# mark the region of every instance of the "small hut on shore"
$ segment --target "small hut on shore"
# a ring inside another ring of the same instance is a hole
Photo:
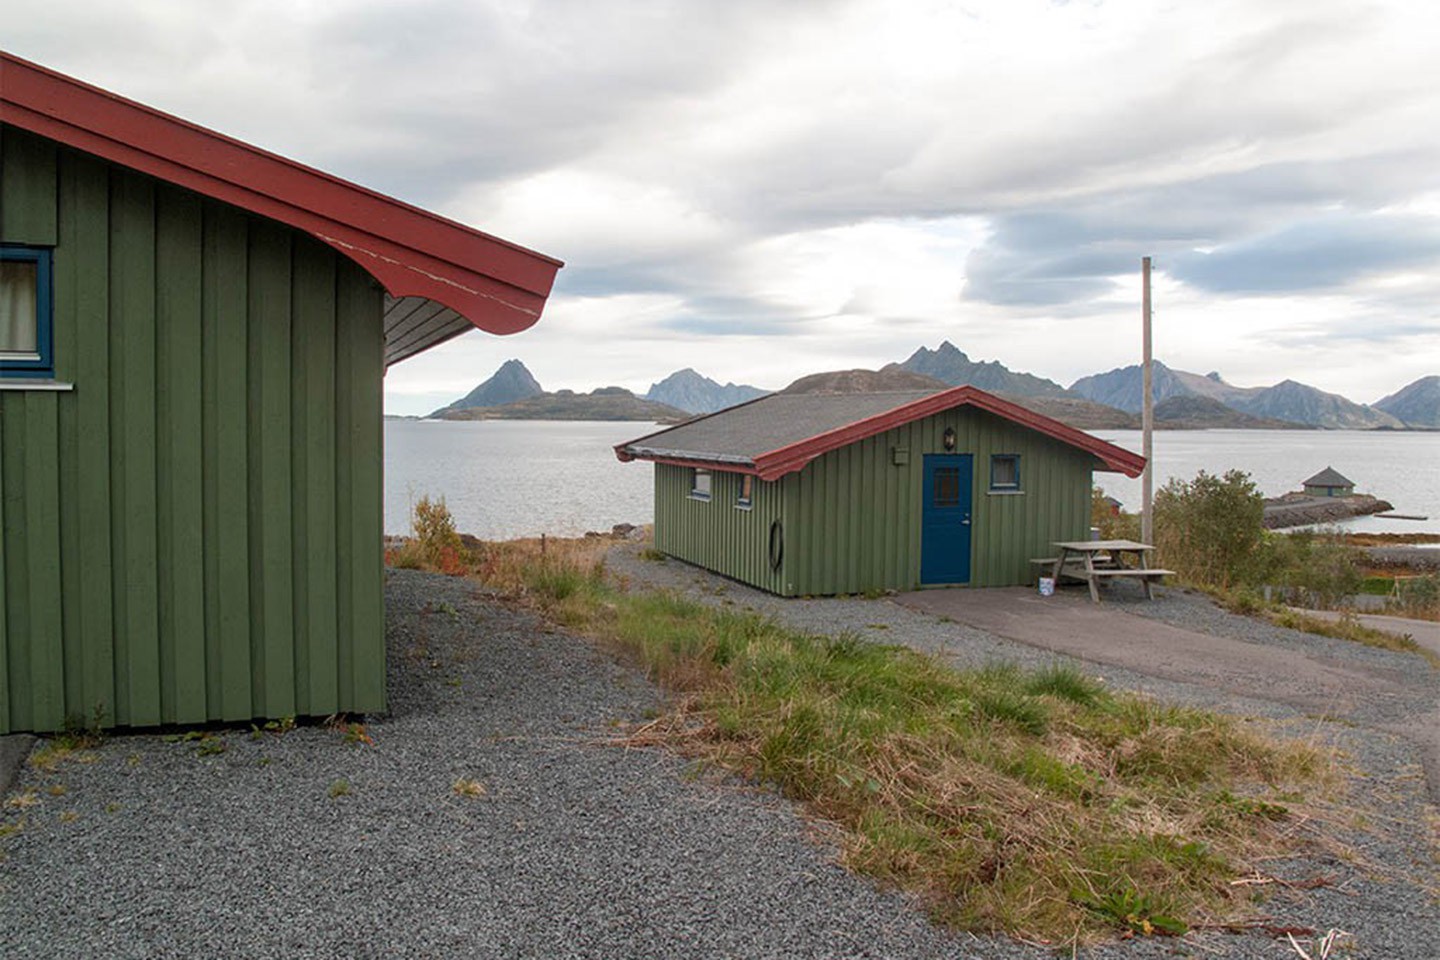
[[[1339,473],[1331,467],[1328,467],[1303,482],[1303,490],[1306,495],[1320,497],[1344,497],[1354,495],[1354,483]]]

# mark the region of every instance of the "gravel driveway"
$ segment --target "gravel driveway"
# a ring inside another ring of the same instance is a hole
[[[112,736],[89,759],[25,771],[0,824],[20,828],[0,841],[0,957],[872,957],[1049,958],[1054,952],[1005,940],[949,934],[930,925],[914,903],[835,866],[831,834],[764,789],[702,776],[668,753],[619,746],[619,734],[663,705],[648,681],[595,649],[452,578],[394,570],[387,577],[391,714],[370,720],[368,745],[341,730],[309,725],[283,734],[220,729],[211,740],[171,740],[155,735]],[[1334,886],[1280,899],[1275,909],[1284,922],[1357,931],[1350,957],[1433,958],[1440,913],[1415,883],[1393,875],[1379,897],[1366,869],[1339,859],[1274,865],[1284,876],[1334,876]],[[878,600],[780,604],[797,618],[939,648],[957,660],[1054,660],[1048,655]],[[1294,957],[1289,947],[1268,937],[1209,932],[1174,941],[1157,939],[1105,945],[1080,955],[1097,958]],[[1378,768],[1372,784],[1394,796],[1396,817],[1420,813],[1403,744],[1342,728]],[[744,603],[743,589],[676,564],[639,561],[631,549],[615,566],[680,582],[716,603]],[[1420,855],[1419,824],[1356,849],[1374,860]],[[461,778],[481,785],[478,797],[453,790]]]

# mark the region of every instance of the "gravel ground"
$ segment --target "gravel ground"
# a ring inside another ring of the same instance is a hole
[[[0,958],[35,957],[903,957],[1044,958],[1054,953],[1010,941],[949,934],[931,925],[914,903],[837,867],[833,834],[762,788],[702,777],[666,751],[624,748],[618,737],[664,705],[660,693],[642,677],[584,643],[451,578],[394,570],[387,577],[391,713],[369,721],[373,744],[349,742],[340,730],[308,725],[283,734],[217,729],[211,741],[171,741],[157,735],[115,735],[86,759],[23,773],[0,824],[15,831],[0,839]],[[628,546],[614,554],[614,565],[631,576],[687,589],[716,603],[754,605],[814,630],[853,630],[934,650],[964,664],[1003,658],[1038,664],[1060,658],[876,600],[780,601],[678,564],[640,561]],[[1391,868],[1382,887],[1352,858],[1273,864],[1281,877],[1333,877],[1333,886],[1277,898],[1273,913],[1286,923],[1358,932],[1348,957],[1433,958],[1440,921],[1433,900]],[[1362,756],[1371,790],[1392,797],[1393,830],[1358,836],[1356,854],[1385,865],[1402,854],[1423,860],[1412,766],[1402,741],[1337,725],[1337,735]],[[1204,932],[1177,941],[1156,939],[1104,945],[1080,955],[1094,958],[1295,957],[1289,946],[1268,938]],[[1107,671],[1107,681],[1202,703],[1204,692]],[[461,777],[483,785],[483,796],[461,797],[451,787]],[[1287,717],[1256,703],[1255,715]]]
[[[913,610],[881,598],[782,599],[674,560],[643,560],[638,548],[626,545],[610,551],[608,567],[637,585],[676,590],[713,605],[753,610],[799,629],[825,634],[852,633],[875,642],[906,645],[941,656],[961,668],[1004,660],[1030,666],[1065,662],[1102,677],[1108,685],[1182,704],[1219,710],[1252,720],[1274,735],[1332,747],[1349,773],[1348,818],[1367,827],[1330,825],[1341,843],[1333,851],[1266,865],[1267,872],[1300,885],[1324,877],[1324,887],[1281,892],[1268,907],[1276,924],[1325,931],[1335,927],[1350,932],[1342,957],[1393,960],[1435,960],[1440,957],[1440,887],[1436,869],[1440,840],[1436,807],[1429,803],[1417,745],[1394,727],[1440,705],[1440,676],[1421,658],[1281,628],[1225,612],[1203,596],[1169,588],[1156,589],[1156,601],[1145,601],[1137,584],[1114,584],[1105,601],[1124,610],[1190,630],[1321,655],[1340,663],[1391,674],[1401,669],[1413,673],[1413,689],[1404,698],[1353,704],[1338,717],[1331,703],[1318,703],[1308,710],[1291,703],[1240,697],[1196,684],[1175,682],[1114,666],[1073,659]],[[1176,945],[1179,955],[1233,958],[1298,957],[1288,945],[1261,935],[1192,934]],[[1138,956],[1111,944],[1088,956]]]
[[[682,761],[662,751],[625,749],[614,742],[623,725],[661,707],[661,696],[643,678],[521,611],[485,599],[463,580],[395,570],[388,575],[391,714],[368,725],[374,744],[349,743],[335,730],[305,726],[282,735],[222,731],[226,752],[201,757],[196,746],[147,735],[111,737],[88,763],[66,763],[51,775],[28,769],[17,788],[34,793],[35,806],[5,810],[4,824],[24,826],[4,842],[0,872],[0,957],[31,957],[626,957],[1024,956],[1009,944],[987,944],[982,954],[931,926],[903,896],[879,891],[835,865],[833,848],[786,803],[762,791],[696,779]],[[483,797],[461,797],[451,787],[462,776],[483,784]]]

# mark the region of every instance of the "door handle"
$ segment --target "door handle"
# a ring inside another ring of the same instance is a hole
[[[968,517],[959,522],[963,525],[971,525],[971,521]]]

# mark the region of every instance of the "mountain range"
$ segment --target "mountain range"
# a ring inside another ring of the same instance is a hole
[[[1178,396],[1207,398],[1244,414],[1329,429],[1401,429],[1406,425],[1397,417],[1381,409],[1355,403],[1343,397],[1288,379],[1269,387],[1237,387],[1229,384],[1215,371],[1204,376],[1172,369],[1155,360],[1152,371],[1152,393],[1157,404]],[[1070,388],[1071,392],[1089,400],[1133,412],[1140,412],[1143,395],[1143,373],[1138,364],[1078,379]]]
[[[677,422],[687,418],[687,412],[668,405],[641,398],[621,387],[602,387],[585,394],[563,389],[552,393],[545,391],[521,361],[512,359],[506,361],[494,374],[461,398],[429,415],[429,419],[464,420],[518,419]]]
[[[972,385],[988,392],[1033,397],[1067,397],[1072,395],[1056,382],[1027,373],[1013,371],[997,361],[975,362],[948,341],[944,341],[934,351],[922,346],[903,362],[887,364],[882,370],[897,369],[926,375],[950,385]]]
[[[1157,406],[1169,400],[1189,399],[1188,405],[1173,404],[1157,414],[1157,421],[1166,426],[1259,428],[1276,424],[1334,429],[1394,429],[1440,427],[1440,377],[1425,377],[1370,407],[1289,379],[1269,387],[1238,387],[1227,383],[1217,371],[1202,375],[1173,369],[1156,360],[1152,368],[1152,392]],[[992,392],[1018,397],[1082,400],[1134,414],[1142,410],[1143,374],[1139,364],[1081,378],[1066,389],[1054,381],[1014,371],[995,361],[976,363],[946,340],[935,351],[922,347],[903,362],[885,367],[927,374],[951,385],[972,384]]]
[[[1289,379],[1268,387],[1238,387],[1226,382],[1218,372],[1199,374],[1177,370],[1155,360],[1151,374],[1157,427],[1168,429],[1239,428],[1440,429],[1440,376],[1425,376],[1370,406],[1358,403]],[[1081,378],[1066,388],[1055,381],[1009,368],[997,361],[974,361],[947,340],[933,350],[922,346],[903,362],[885,364],[880,370],[835,371],[802,378],[786,390],[913,389],[973,384],[1083,429],[1138,429],[1142,392],[1142,369],[1133,365]],[[451,419],[535,418],[679,420],[688,415],[704,414],[761,396],[769,391],[751,385],[721,384],[688,367],[670,374],[639,397],[619,387],[605,387],[586,395],[565,391],[547,394],[520,360],[509,360],[474,390],[430,416]]]
[[[728,383],[723,385],[700,374],[691,368],[685,368],[670,375],[660,382],[653,384],[645,395],[646,400],[664,404],[692,414],[709,413],[757,398],[771,392],[753,386]]]
[[[1440,375],[1430,375],[1413,382],[1395,393],[1385,397],[1375,403],[1374,407],[1398,418],[1413,427],[1440,428]]]

